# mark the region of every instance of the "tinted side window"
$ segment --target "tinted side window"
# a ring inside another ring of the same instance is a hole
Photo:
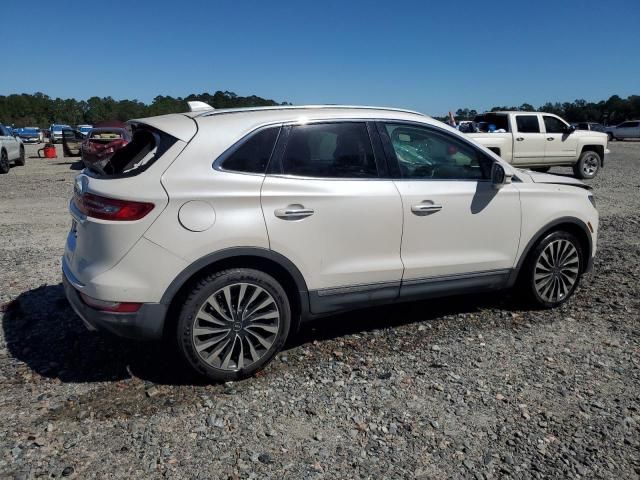
[[[547,116],[543,116],[545,127],[547,133],[564,133],[566,126],[563,122],[558,119],[554,117]]]
[[[9,136],[9,134],[6,128],[5,127],[0,125],[0,136]]]
[[[518,131],[522,133],[540,133],[540,128],[539,124],[538,117],[534,115],[516,115],[516,122]]]
[[[402,178],[412,179],[480,180],[489,178],[492,164],[492,160],[486,157],[483,153],[448,133],[441,133],[431,129],[399,124],[387,124],[386,129],[390,139],[400,167]]]
[[[249,173],[255,173],[264,174],[265,172],[281,127],[272,127],[260,130],[254,134],[237,146],[230,152],[228,152],[219,165],[225,170]]]
[[[315,124],[292,127],[282,159],[282,173],[290,175],[331,178],[372,178],[378,176],[375,158],[365,123],[346,122],[342,123]]]

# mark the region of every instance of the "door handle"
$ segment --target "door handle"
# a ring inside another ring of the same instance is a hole
[[[442,205],[430,203],[420,203],[411,207],[411,210],[415,215],[422,216],[437,212],[442,209]]]
[[[522,141],[525,139],[522,137],[518,137],[517,136],[516,141]]]
[[[276,217],[287,220],[296,220],[305,218],[310,216],[314,214],[314,210],[310,208],[305,208],[304,206],[297,204],[293,204],[295,205],[290,205],[284,208],[274,210],[274,213]]]
[[[549,141],[553,141],[554,139],[554,137],[547,137],[548,142]]]

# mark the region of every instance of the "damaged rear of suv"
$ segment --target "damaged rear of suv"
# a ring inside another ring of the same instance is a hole
[[[150,265],[158,258],[153,254],[159,247],[143,237],[144,233],[163,211],[168,202],[168,196],[160,181],[160,175],[180,153],[196,132],[194,121],[186,117],[175,116],[168,129],[162,116],[147,122],[130,122],[133,133],[132,141],[113,155],[104,167],[96,165],[94,169],[86,169],[75,178],[74,194],[69,207],[72,220],[62,264],[66,294],[74,309],[91,329],[102,329],[131,338],[158,338],[162,331],[162,324],[149,319],[164,317],[166,306],[157,302],[155,287],[145,275],[151,273]]]

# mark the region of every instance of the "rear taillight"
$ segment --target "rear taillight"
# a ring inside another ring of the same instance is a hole
[[[89,217],[106,220],[121,221],[131,221],[138,220],[144,217],[154,208],[154,204],[150,203],[127,200],[122,200],[109,198],[89,193],[74,196],[74,203],[80,212]]]
[[[134,302],[120,302],[99,300],[88,296],[81,292],[80,295],[85,304],[95,309],[102,311],[118,313],[133,313],[138,311],[142,304]]]

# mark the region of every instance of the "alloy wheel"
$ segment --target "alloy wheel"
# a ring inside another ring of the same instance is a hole
[[[599,159],[597,155],[592,153],[590,153],[584,156],[583,163],[583,167],[582,167],[584,175],[588,177],[594,176],[599,167]]]
[[[243,282],[229,284],[219,289],[202,304],[195,317],[192,330],[192,341],[197,355],[210,366],[227,371],[236,371],[247,368],[262,358],[273,346],[280,328],[280,314],[276,301],[268,291],[256,284]]]
[[[563,239],[555,240],[548,244],[540,254],[536,262],[534,270],[534,282],[536,291],[541,298],[547,302],[553,303],[561,301],[570,294],[578,279],[579,275],[580,262],[578,250],[570,241]]]

